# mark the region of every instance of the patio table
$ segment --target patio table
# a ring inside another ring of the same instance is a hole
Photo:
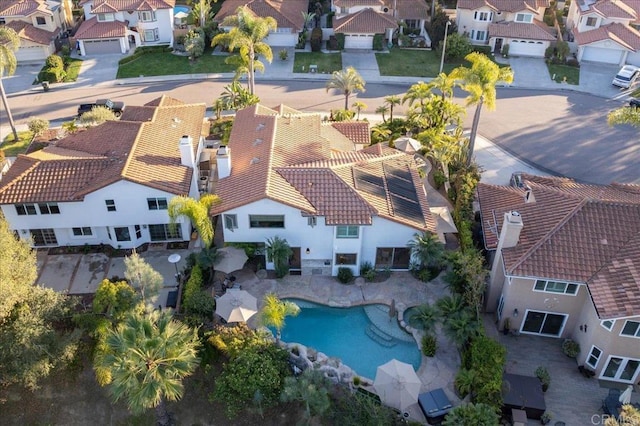
[[[546,405],[540,380],[536,377],[505,373],[503,379],[507,385],[503,397],[505,409],[509,410],[516,409],[525,411],[527,418],[534,419],[539,419],[546,410]]]

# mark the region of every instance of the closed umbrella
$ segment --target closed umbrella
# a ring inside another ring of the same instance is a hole
[[[245,322],[250,318],[257,313],[257,299],[246,291],[244,290],[237,290],[233,291],[229,291],[216,300],[216,309],[215,313],[228,322]]]
[[[377,368],[376,376],[374,382],[374,387],[382,402],[391,407],[404,411],[410,406],[417,403],[420,390],[422,384],[412,365],[394,359],[382,365]]]
[[[624,405],[626,404],[630,404],[631,400],[631,396],[633,388],[633,386],[632,385],[628,385],[628,387],[621,394],[619,398],[619,402]]]
[[[218,260],[214,264],[214,270],[224,272],[222,273],[228,274],[232,272],[243,268],[248,258],[244,250],[229,246],[217,250]]]

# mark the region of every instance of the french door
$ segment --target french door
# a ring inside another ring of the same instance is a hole
[[[527,310],[525,319],[522,326],[521,332],[535,334],[558,337],[561,335],[567,316],[568,315],[538,311]]]
[[[634,380],[637,376],[640,370],[640,360],[636,359],[614,356],[609,356],[606,364],[601,373],[601,378],[628,383],[634,383]]]

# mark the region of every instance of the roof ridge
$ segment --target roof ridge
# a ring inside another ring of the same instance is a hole
[[[129,167],[135,156],[135,152],[137,148],[138,143],[145,128],[147,124],[153,124],[157,110],[154,113],[154,118],[149,122],[140,122],[140,126],[138,127],[138,131],[129,151],[127,157],[126,161],[124,165],[121,170],[120,174],[121,178],[129,180],[130,178],[127,177],[127,172]]]

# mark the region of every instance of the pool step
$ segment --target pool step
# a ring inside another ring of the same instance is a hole
[[[392,347],[396,346],[395,339],[391,336],[385,333],[373,325],[369,325],[365,330],[366,335],[377,343],[385,347]]]

